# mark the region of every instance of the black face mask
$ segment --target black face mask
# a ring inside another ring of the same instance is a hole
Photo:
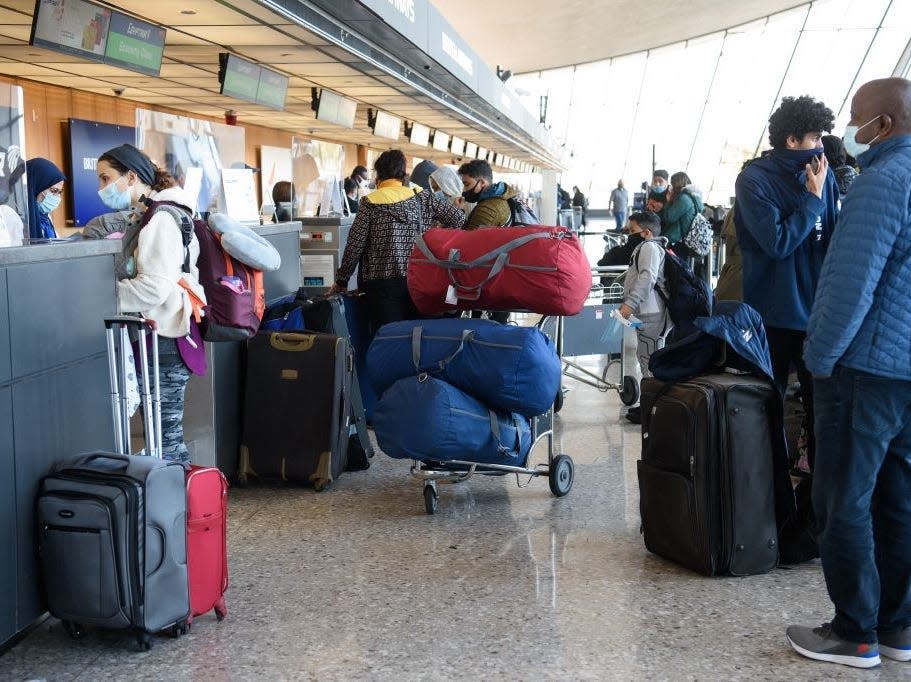
[[[645,240],[641,233],[636,233],[638,234],[629,235],[626,242],[628,246],[632,245],[634,249],[637,246]]]
[[[480,183],[480,179],[477,180],[473,189],[464,191],[461,196],[468,202],[471,203],[477,203],[480,198],[481,192],[477,191],[478,184]]]

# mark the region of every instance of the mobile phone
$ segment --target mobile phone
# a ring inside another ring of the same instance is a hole
[[[814,174],[818,173],[821,163],[817,155],[811,158],[811,167]]]

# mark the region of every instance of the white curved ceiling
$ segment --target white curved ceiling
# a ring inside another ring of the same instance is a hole
[[[431,0],[434,4],[472,48],[492,67],[499,65],[520,73],[595,61],[665,45],[735,26],[787,9],[806,4],[808,0],[667,0],[656,2],[645,0],[470,0]]]

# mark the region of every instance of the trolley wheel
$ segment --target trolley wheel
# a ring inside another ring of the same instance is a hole
[[[549,483],[552,494],[557,497],[565,496],[570,490],[573,484],[574,472],[574,467],[572,459],[567,455],[561,454],[554,458],[550,465],[549,474]]]
[[[639,400],[640,394],[640,387],[634,376],[623,376],[623,382],[622,389],[619,393],[619,396],[623,404],[629,406],[633,405]]]
[[[564,402],[564,395],[562,386],[560,386],[556,395],[553,406],[554,413],[558,413],[562,409]]]
[[[329,481],[320,479],[315,481],[313,485],[315,492],[321,492],[327,489],[329,485]]]
[[[152,648],[152,638],[149,633],[141,632],[142,633],[137,633],[136,638],[140,651],[150,651]]]
[[[64,620],[62,623],[63,628],[72,639],[77,640],[82,638],[85,634],[82,625],[73,621]]]
[[[438,507],[438,494],[432,485],[425,485],[423,491],[426,514],[434,515]]]

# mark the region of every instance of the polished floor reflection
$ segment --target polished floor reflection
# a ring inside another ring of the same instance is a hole
[[[783,629],[792,622],[821,623],[830,613],[818,562],[751,578],[702,578],[646,553],[640,537],[635,464],[639,449],[638,428],[626,422],[618,396],[569,381],[565,407],[557,419],[559,449],[576,460],[576,483],[567,498],[552,498],[544,478],[519,489],[514,477],[475,480],[442,488],[438,515],[425,515],[420,485],[409,477],[407,464],[378,455],[369,471],[344,475],[329,492],[318,494],[308,489],[255,487],[231,492],[229,617],[220,624],[211,616],[197,619],[189,636],[176,640],[159,636],[151,653],[137,653],[132,637],[94,631],[81,641],[70,641],[56,620],[48,620],[0,659],[0,680],[104,680],[591,679],[857,679],[859,671],[808,661],[789,651]],[[881,669],[863,673],[863,679],[894,679],[911,675],[911,665],[885,661]]]

